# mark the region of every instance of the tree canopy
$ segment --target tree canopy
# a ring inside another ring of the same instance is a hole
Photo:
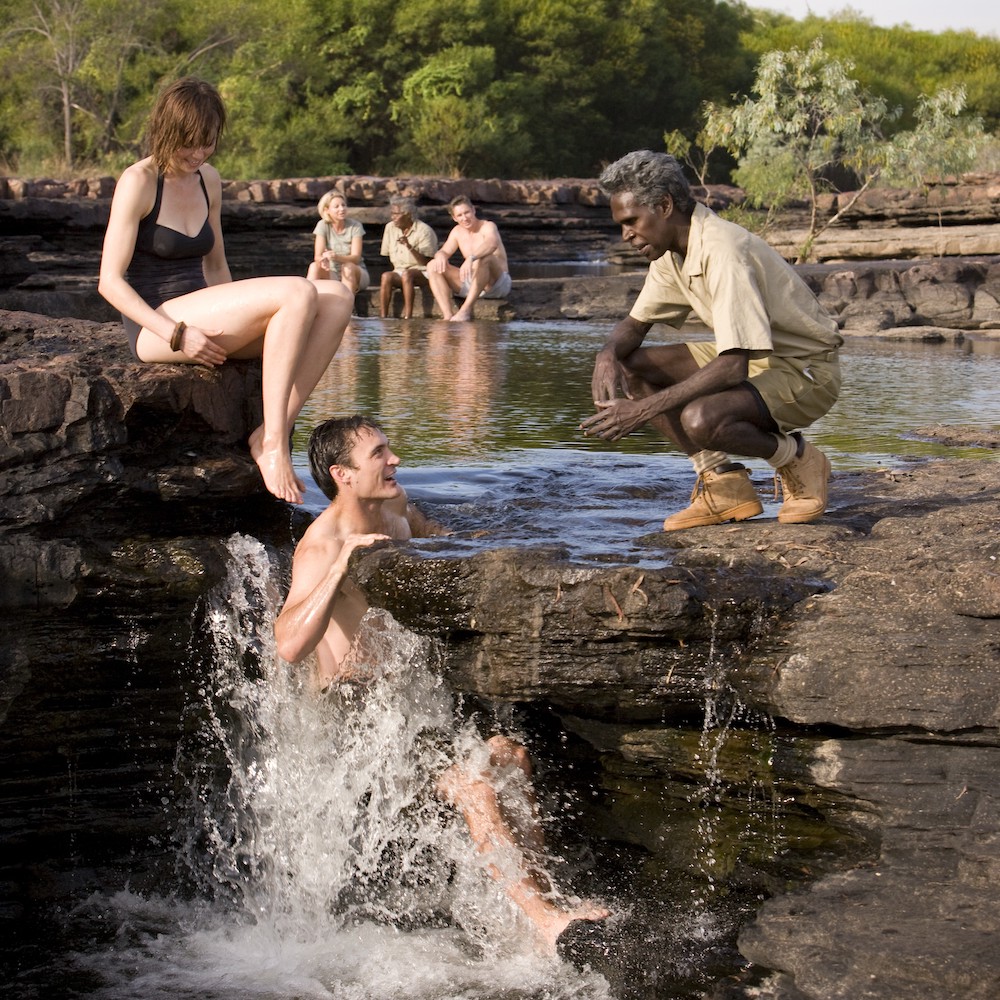
[[[159,87],[184,74],[198,75],[217,84],[230,109],[230,125],[215,160],[224,176],[242,178],[342,173],[442,173],[450,175],[513,177],[595,176],[605,162],[638,147],[662,148],[664,134],[694,139],[701,127],[700,110],[706,103],[722,106],[750,92],[758,60],[771,49],[807,48],[820,33],[831,56],[851,55],[861,87],[903,110],[897,128],[913,128],[922,96],[961,82],[968,106],[993,130],[1000,122],[1000,42],[965,33],[934,35],[900,29],[882,30],[856,17],[796,21],[720,0],[283,0],[279,12],[266,0],[157,0],[0,0],[0,166],[8,172],[39,174],[97,169],[113,173],[139,154],[144,120]]]
[[[901,112],[888,107],[885,99],[866,91],[853,75],[853,63],[829,55],[819,37],[805,50],[771,50],[761,57],[751,95],[732,107],[705,106],[705,124],[697,140],[703,144],[703,163],[712,148],[724,148],[739,158],[733,177],[746,191],[751,204],[773,212],[794,199],[803,198],[811,208],[808,231],[798,259],[807,260],[816,236],[842,219],[867,189],[885,175],[904,185],[919,184],[971,167],[985,138],[980,118],[964,116],[965,94],[961,87],[943,89],[918,99],[914,127],[887,137],[885,132]],[[844,180],[850,193],[833,215],[820,216],[821,195],[840,190]],[[677,136],[666,136],[667,144],[678,144]]]

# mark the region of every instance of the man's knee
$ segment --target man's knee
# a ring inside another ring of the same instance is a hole
[[[695,444],[707,446],[712,436],[718,429],[717,424],[706,411],[702,400],[695,400],[684,407],[680,414],[680,422],[686,434]]]
[[[442,773],[435,783],[435,794],[442,801],[468,815],[473,813],[478,815],[496,806],[496,792],[483,776],[470,774],[468,770],[458,764],[453,764]]]
[[[486,743],[490,753],[490,764],[497,768],[513,765],[517,767],[527,775],[531,775],[531,759],[525,747],[518,742],[502,735],[498,735],[490,738]]]

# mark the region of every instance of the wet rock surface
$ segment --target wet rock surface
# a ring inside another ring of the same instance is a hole
[[[458,565],[445,557],[396,549],[364,555],[359,568],[368,588],[399,617],[446,636],[448,675],[459,688],[497,697],[541,698],[568,712],[639,721],[657,705],[661,718],[705,698],[714,656],[734,665],[729,677],[744,701],[816,740],[784,774],[837,799],[823,804],[832,823],[871,845],[872,860],[766,903],[738,940],[750,963],[745,984],[729,984],[715,996],[823,1000],[835,997],[910,998],[993,997],[1000,981],[994,913],[1000,865],[1000,785],[1000,465],[990,461],[950,461],[834,478],[830,512],[819,524],[798,526],[753,522],[651,537],[648,544],[663,553],[664,569],[582,569],[544,552],[494,552]],[[604,737],[618,753],[634,755],[635,730]]]
[[[717,997],[993,998],[1000,984],[993,913],[997,907],[1000,721],[1000,463],[982,459],[946,461],[835,476],[829,514],[813,525],[780,525],[769,519],[648,537],[649,566],[579,565],[552,548],[455,553],[446,538],[359,553],[355,569],[372,598],[407,625],[443,639],[445,675],[455,690],[494,701],[550,705],[592,750],[634,763],[590,821],[648,851],[656,840],[650,826],[629,826],[629,784],[689,751],[659,745],[654,723],[699,712],[718,687],[731,687],[746,705],[777,721],[779,740],[795,739],[796,753],[777,752],[773,766],[785,789],[865,848],[868,860],[784,895],[779,880],[738,941],[749,964],[743,981],[718,986]],[[301,525],[285,507],[268,499],[242,442],[259,418],[259,366],[246,362],[218,370],[133,364],[116,325],[0,312],[0,599],[5,611],[0,718],[29,709],[18,700],[33,661],[31,617],[52,608],[66,608],[65,669],[75,669],[73,613],[83,602],[123,600],[138,616],[150,595],[184,609],[223,571],[225,532],[253,527],[287,550]],[[921,435],[997,448],[1000,432],[931,426]],[[760,756],[760,747],[736,742],[735,758]],[[156,679],[144,678],[142,697],[155,698]],[[38,649],[53,642],[51,629],[38,629]]]

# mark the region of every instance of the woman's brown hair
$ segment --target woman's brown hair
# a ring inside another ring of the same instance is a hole
[[[161,93],[148,119],[146,137],[150,153],[159,171],[165,171],[177,150],[184,147],[196,148],[215,145],[224,130],[226,118],[225,106],[217,90],[211,84],[193,77],[185,77],[174,82]]]

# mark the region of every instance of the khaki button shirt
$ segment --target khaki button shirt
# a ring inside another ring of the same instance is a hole
[[[715,335],[718,353],[734,349],[749,350],[756,356],[772,353],[780,357],[806,358],[836,350],[843,342],[835,320],[827,313],[795,270],[765,240],[723,219],[700,203],[693,212],[686,255],[668,252],[650,264],[646,280],[629,314],[640,323],[662,322],[679,328],[692,311]]]
[[[416,269],[422,272],[426,270],[426,263],[419,263],[409,248],[398,242],[404,231],[390,220],[384,227],[380,255],[388,256],[395,271]],[[419,220],[414,220],[407,236],[410,246],[426,257],[432,257],[438,247],[438,240],[430,226]]]

